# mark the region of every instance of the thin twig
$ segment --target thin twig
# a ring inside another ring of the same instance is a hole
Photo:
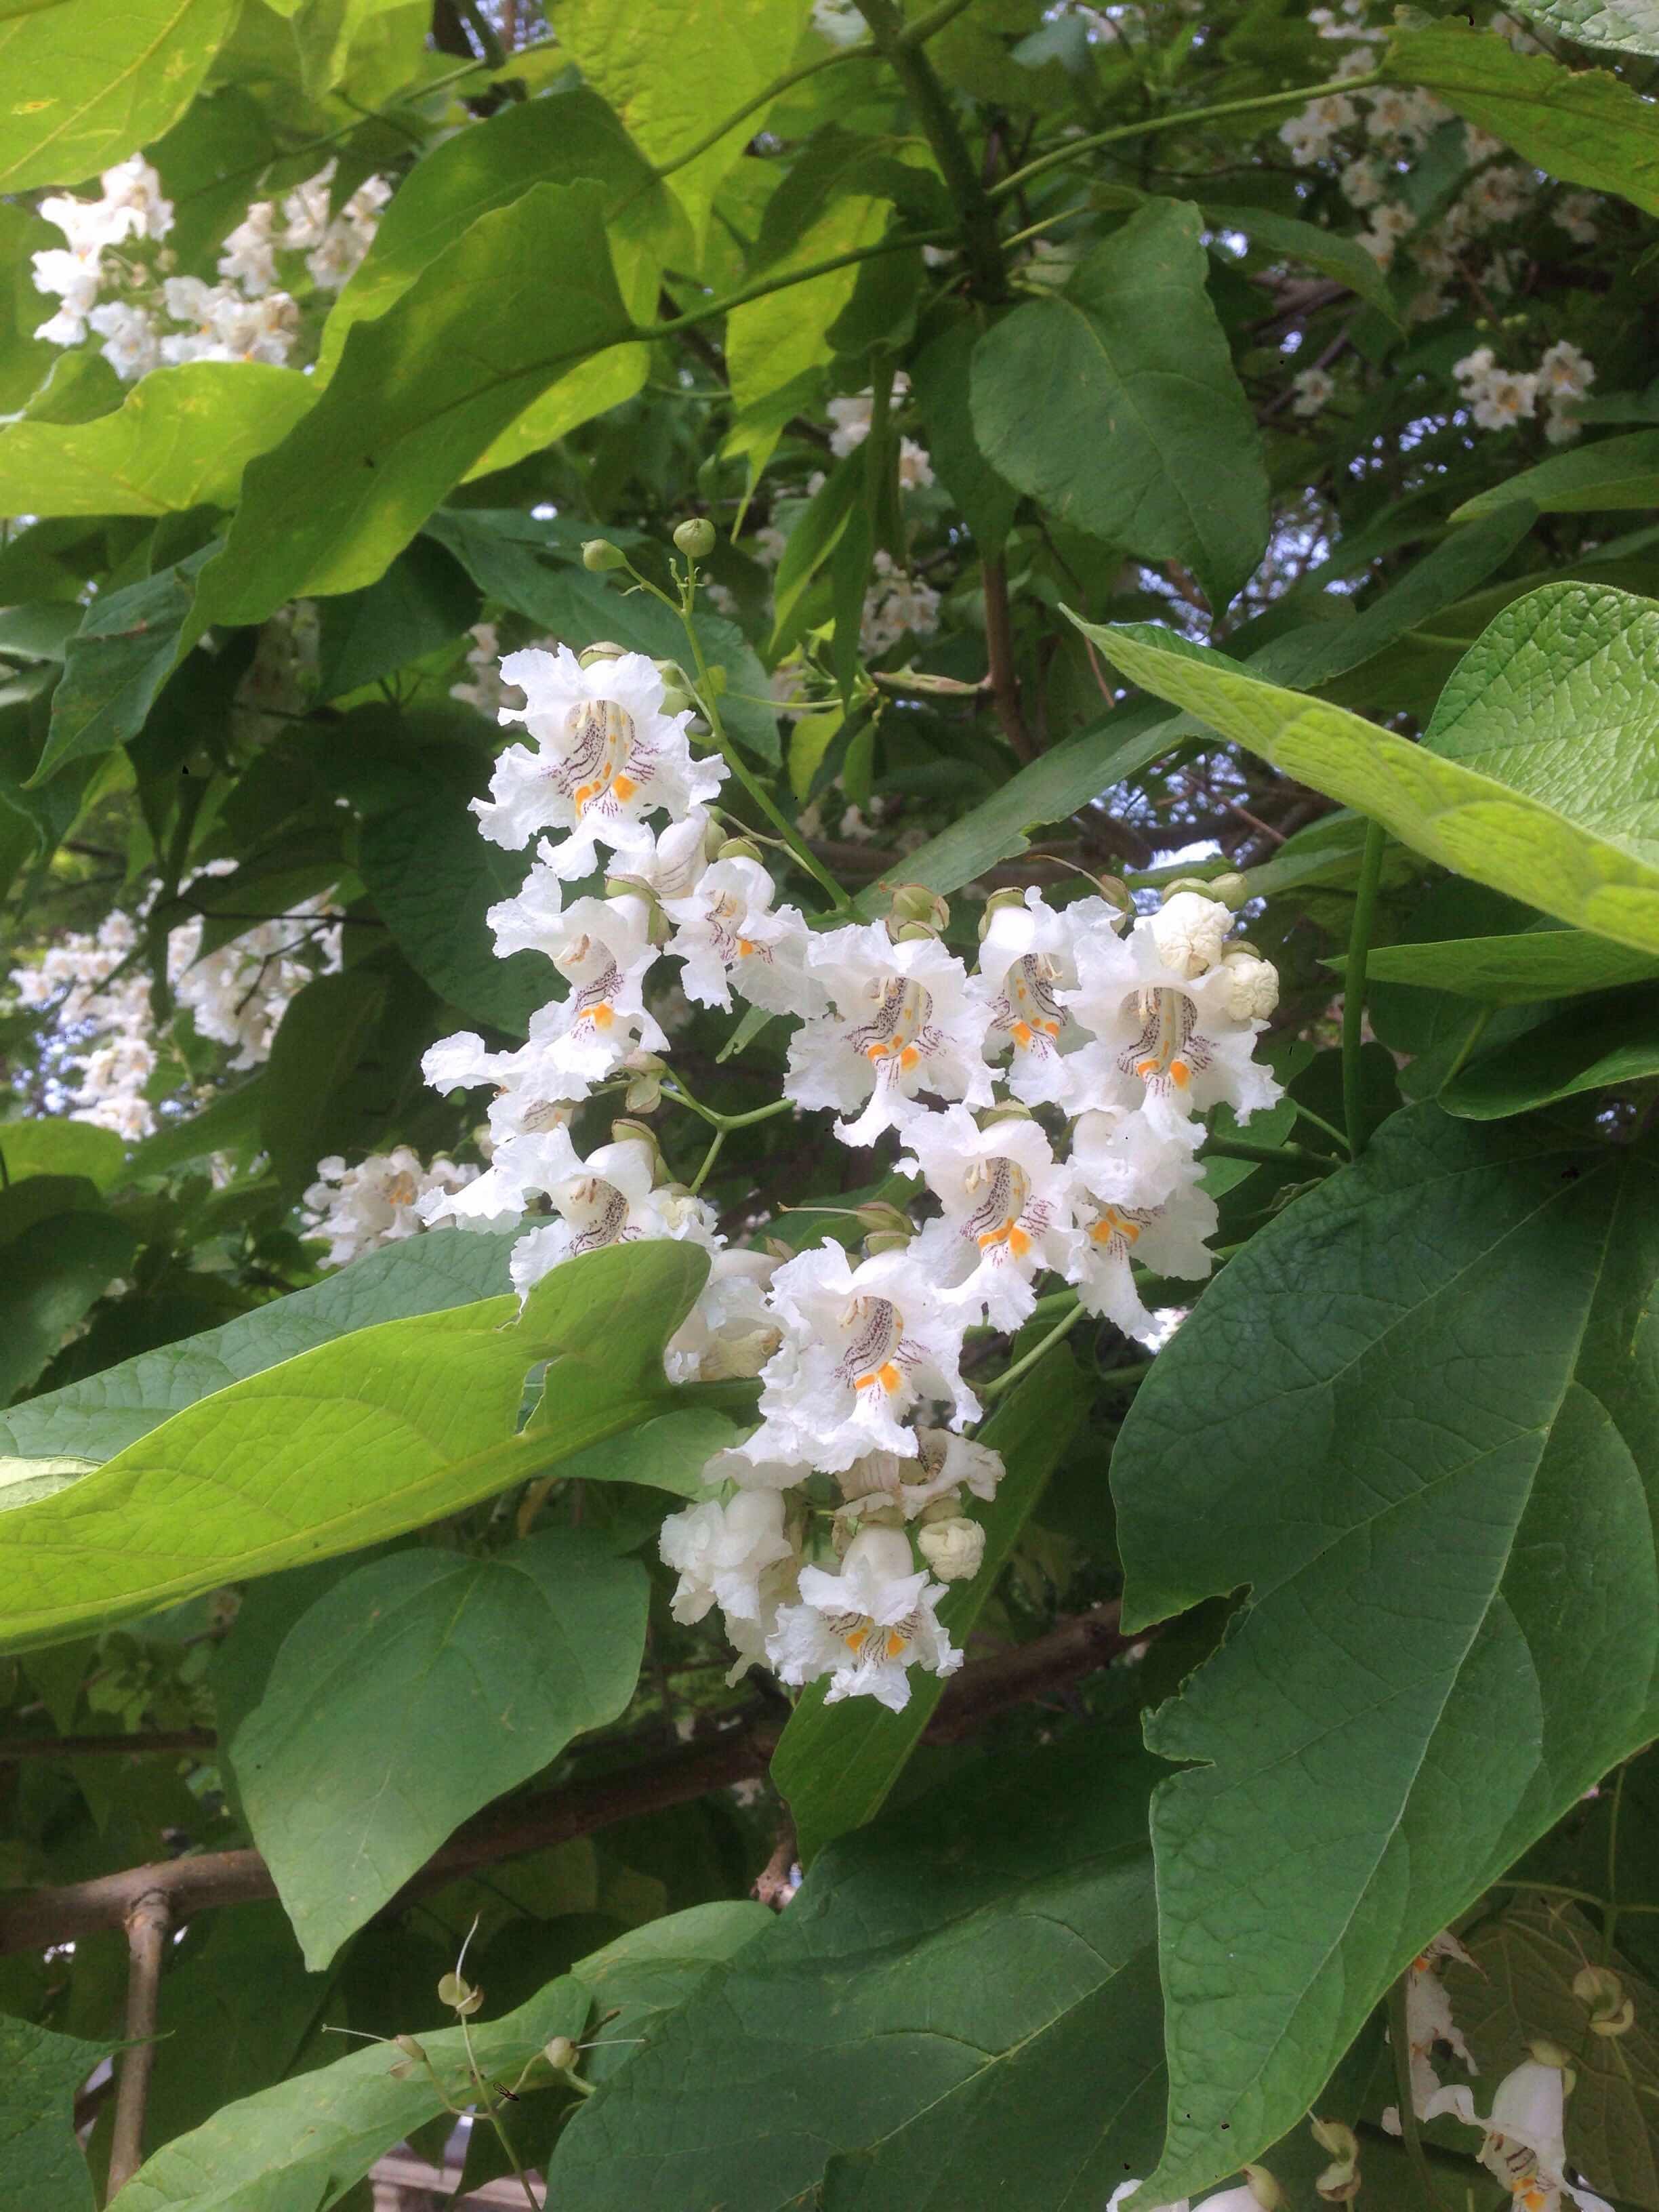
[[[1001,559],[984,558],[982,564],[988,659],[991,690],[999,721],[1011,749],[1023,763],[1031,762],[1036,752],[1025,724],[1014,664],[1011,614],[1006,564]]]
[[[786,1811],[781,1820],[773,1853],[752,1887],[751,1894],[757,1900],[775,1911],[781,1911],[793,1895],[795,1885],[793,1876],[799,1855],[798,1832],[793,1817]]]
[[[125,2033],[127,2046],[119,2061],[108,2170],[108,2198],[112,2200],[143,2163],[143,2136],[149,2083],[154,2063],[160,1976],[173,1921],[173,1902],[165,1890],[155,1887],[138,1897],[125,1920],[129,1948],[129,1974]]]

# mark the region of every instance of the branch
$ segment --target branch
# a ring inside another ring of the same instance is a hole
[[[217,1747],[216,1732],[207,1729],[194,1728],[174,1730],[56,1736],[46,1735],[0,1739],[0,1764],[35,1758],[74,1757],[119,1754],[209,1753]]]
[[[143,2163],[143,2133],[155,2051],[160,1977],[173,1923],[173,1901],[163,1887],[152,1884],[137,1898],[124,1917],[128,1939],[130,1966],[125,2031],[125,2045],[120,2060],[109,2158],[107,2196],[112,2201]]]
[[[386,1916],[463,1874],[708,1795],[764,1773],[780,1732],[771,1720],[757,1718],[713,1738],[630,1768],[514,1800],[468,1824],[421,1869],[384,1909]],[[127,1923],[146,1899],[161,1899],[178,1921],[208,1908],[273,1897],[276,1887],[260,1853],[246,1849],[179,1857],[70,1885],[21,1893],[0,1906],[0,1955],[34,1950]],[[949,1682],[924,1740],[952,1742],[995,1713],[1049,1694],[1104,1665],[1131,1642],[1118,1631],[1118,1607],[1115,1602],[1061,1624],[1044,1638],[975,1660]]]
[[[1024,722],[1014,662],[1011,615],[1006,563],[1000,559],[985,558],[982,562],[987,645],[990,686],[999,721],[1010,747],[1022,763],[1030,763],[1036,753]]]

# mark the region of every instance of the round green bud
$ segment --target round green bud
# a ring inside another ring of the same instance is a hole
[[[896,1238],[901,1242],[908,1242],[915,1233],[914,1223],[903,1210],[886,1200],[871,1200],[852,1210],[855,1218],[867,1231]]]
[[[947,927],[951,915],[948,903],[937,893],[918,884],[903,884],[896,887],[891,895],[890,932],[892,924],[917,923],[924,925],[929,933],[937,934]]]
[[[673,544],[682,553],[693,559],[705,558],[714,549],[717,535],[713,526],[706,518],[696,517],[684,520],[673,532]]]
[[[555,2036],[544,2047],[544,2055],[548,2062],[556,2070],[567,2071],[573,2066],[578,2055],[578,2047],[573,2039],[566,2036]]]
[[[626,556],[621,549],[611,541],[602,538],[584,541],[582,550],[583,566],[591,572],[605,572],[617,570],[626,566]]]
[[[582,648],[577,656],[580,665],[585,669],[605,660],[620,659],[625,655],[626,648],[613,641],[599,641]]]
[[[630,1118],[622,1118],[612,1121],[611,1133],[612,1142],[620,1143],[632,1139],[643,1142],[650,1152],[653,1164],[653,1180],[659,1180],[662,1168],[661,1156],[655,1132],[646,1122]]]
[[[738,837],[725,840],[720,846],[716,857],[720,860],[745,859],[758,862],[763,859],[760,848],[747,838]]]

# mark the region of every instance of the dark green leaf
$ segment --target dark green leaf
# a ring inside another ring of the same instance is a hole
[[[1651,990],[1627,994],[1608,1006],[1596,1000],[1569,1008],[1496,1050],[1472,1060],[1439,1089],[1437,1097],[1447,1111],[1466,1119],[1486,1121],[1516,1115],[1582,1092],[1636,1085],[1659,1075],[1659,993]]]
[[[616,1558],[599,1537],[575,1529],[551,1529],[484,1559],[428,1550],[402,1552],[356,1570],[303,1614],[280,1650],[259,1702],[242,1721],[228,1747],[246,1813],[313,1972],[319,1970],[467,1817],[555,1760],[573,1736],[616,1718],[632,1698],[644,1645],[647,1580],[638,1563]]]
[[[111,750],[140,731],[178,657],[181,635],[194,603],[197,577],[210,555],[205,550],[143,581],[96,599],[68,646],[63,677],[53,695],[46,746],[33,781],[42,782],[70,760]]]
[[[6,1180],[14,1182],[40,1174],[85,1176],[100,1188],[108,1188],[119,1175],[123,1154],[121,1140],[113,1132],[74,1119],[44,1116],[33,1119],[0,1122],[0,1162],[3,1162]]]
[[[3,1277],[0,1279],[0,1405],[37,1377],[58,1347],[65,1331],[77,1323],[131,1261],[137,1243],[131,1231],[106,1212],[77,1210],[39,1219],[5,1245]]]
[[[1650,1655],[1659,1644],[1659,1583],[1649,1536],[1659,1413],[1650,1316],[1659,1264],[1659,1196],[1651,1152],[1581,1147],[1535,1126],[1474,1131],[1424,1105],[1387,1121],[1362,1159],[1298,1200],[1230,1263],[1154,1365],[1121,1429],[1112,1468],[1130,1628],[1248,1586],[1250,1596],[1219,1651],[1148,1727],[1152,1747],[1190,1768],[1163,1785],[1153,1805],[1164,1985],[1170,2004],[1170,2130],[1150,2202],[1203,2187],[1295,2124],[1391,1978],[1592,1783],[1655,1730]]]
[[[1367,981],[1425,987],[1498,1006],[1522,1004],[1607,989],[1659,976],[1659,962],[1611,941],[1567,929],[1539,928],[1516,934],[1396,945],[1373,949],[1368,959]],[[1346,963],[1334,959],[1329,964],[1340,970]]]
[[[392,673],[463,635],[479,617],[480,596],[456,561],[429,538],[419,538],[409,545],[381,578],[362,591],[325,600],[321,610],[319,688],[322,699],[335,698]]]
[[[1516,501],[1528,502],[1540,513],[1586,513],[1651,508],[1659,500],[1659,431],[1642,431],[1588,444],[1504,477],[1455,510],[1451,519],[1458,523],[1477,520]]]
[[[1267,540],[1267,484],[1255,422],[1204,285],[1207,264],[1199,210],[1187,203],[1163,199],[1140,210],[1082,262],[1064,293],[1019,307],[979,341],[972,363],[972,421],[980,449],[997,472],[1040,501],[1058,520],[1150,561],[1177,559],[1189,568],[1214,609],[1226,605],[1256,565]]]
[[[1255,246],[1276,257],[1301,263],[1335,279],[1396,325],[1401,323],[1401,311],[1378,262],[1355,238],[1322,228],[1315,224],[1259,207],[1218,204],[1206,198],[1202,204],[1205,219],[1212,226],[1244,234]]]
[[[107,2042],[90,2043],[51,2032],[22,2020],[0,2016],[0,2194],[9,2212],[95,2212],[93,2183],[72,2126],[74,2096],[112,2047]]]

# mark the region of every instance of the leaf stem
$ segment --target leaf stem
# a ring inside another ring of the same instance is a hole
[[[1326,95],[1351,94],[1382,82],[1380,71],[1359,77],[1332,80],[1310,87],[1292,87],[1276,92],[1131,123],[1080,137],[1035,159],[1002,180],[988,195],[994,204],[1027,186],[1035,177],[1103,146],[1182,127],[1196,126],[1273,107],[1309,103]]]
[[[1366,972],[1370,934],[1388,834],[1382,823],[1368,822],[1345,969],[1342,1033],[1342,1070],[1344,1109],[1350,1152],[1356,1159],[1364,1150],[1368,1139],[1364,1109],[1361,1056]]]
[[[1261,1164],[1285,1163],[1316,1167],[1324,1173],[1334,1170],[1342,1164],[1328,1155],[1291,1142],[1276,1146],[1231,1139],[1209,1139],[1205,1146],[1206,1156],[1245,1160]]]
[[[1298,1117],[1310,1122],[1340,1146],[1345,1154],[1350,1150],[1347,1138],[1344,1132],[1316,1112],[1292,1098],[1289,1100]]]
[[[988,1401],[999,1396],[1035,1366],[1057,1345],[1063,1340],[1085,1316],[1085,1308],[1078,1303],[1038,1343],[1003,1372],[980,1389],[978,1395],[982,1401]]]
[[[716,1127],[702,1161],[689,1187],[693,1195],[700,1191],[716,1162],[724,1146],[726,1133],[725,1129]]]
[[[662,1085],[665,1095],[688,1108],[722,1134],[754,1125],[793,1109],[793,1101],[785,1097],[737,1115],[726,1115],[703,1103],[690,1094],[677,1072]]]
[[[1489,1024],[1496,1010],[1489,1005],[1481,1007],[1476,1014],[1458,1048],[1452,1062],[1437,1089],[1443,1091],[1462,1070]]]

